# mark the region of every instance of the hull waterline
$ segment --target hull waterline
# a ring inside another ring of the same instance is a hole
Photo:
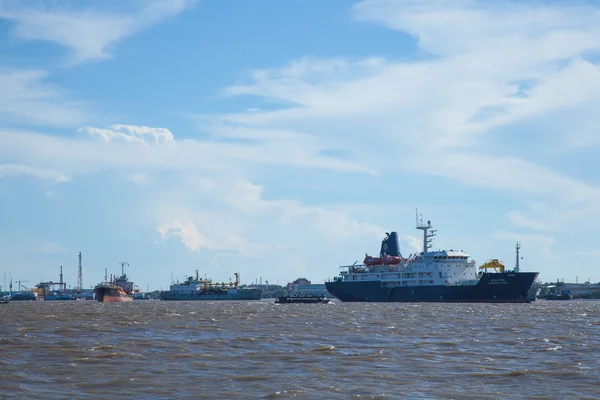
[[[161,293],[161,300],[168,301],[191,301],[224,300],[260,300],[262,295],[262,289],[243,289],[234,294],[205,294],[200,292],[196,292],[192,294],[188,294],[169,292]]]

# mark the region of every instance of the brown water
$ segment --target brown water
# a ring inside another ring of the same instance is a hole
[[[91,301],[51,302],[15,302],[0,305],[0,398],[149,398],[153,399],[248,398],[286,399],[391,398],[501,399],[535,398],[539,399],[600,398],[600,301],[540,301],[530,304],[405,304],[347,303],[278,305],[268,301],[248,302],[164,302],[151,300],[126,303],[100,303]]]

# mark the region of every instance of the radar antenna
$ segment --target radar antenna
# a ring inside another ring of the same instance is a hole
[[[518,241],[516,245],[516,257],[515,272],[520,272],[520,266],[519,268],[520,260],[520,251],[521,245]]]
[[[128,265],[127,261],[124,261],[119,263],[121,266],[122,272],[122,276],[125,276],[124,270],[124,266],[126,263],[129,267],[129,263]]]
[[[433,237],[434,237],[437,230],[432,229],[433,227],[430,220],[427,221],[427,224],[424,224],[422,215],[418,213],[418,210],[416,210],[417,224],[416,229],[423,230],[423,254],[427,253],[432,246],[431,242]]]

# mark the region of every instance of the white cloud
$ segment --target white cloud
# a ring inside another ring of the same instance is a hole
[[[48,126],[72,126],[80,123],[86,118],[81,104],[68,100],[67,95],[60,87],[44,81],[49,76],[46,72],[38,70],[0,70],[0,117],[3,125],[13,122],[20,122],[35,123]]]
[[[115,124],[107,127],[107,129],[90,127],[80,129],[80,131],[84,131],[92,135],[97,135],[102,137],[107,142],[114,140],[123,140],[127,142],[147,143],[145,137],[151,137],[154,144],[169,143],[174,141],[174,136],[167,128],[155,128],[143,126],[125,125]]]
[[[76,139],[18,131],[0,130],[0,159],[18,155],[22,159],[51,166],[59,165],[73,173],[91,170],[118,170],[138,168],[161,168],[167,170],[204,171],[235,170],[258,165],[270,166],[277,165],[293,167],[354,173],[374,173],[370,166],[339,158],[325,155],[326,147],[315,138],[301,136],[297,139],[277,135],[271,130],[256,130],[256,141],[251,144],[227,141],[186,139],[176,141],[168,129],[125,125],[114,125],[106,128],[85,128],[81,130],[91,136],[98,136],[102,138],[101,142],[82,137]]]
[[[206,180],[200,179],[199,185],[189,185],[194,179],[186,180],[185,189],[172,190],[149,201],[154,204],[149,208],[157,213],[155,217],[162,237],[177,236],[188,249],[195,251],[203,248],[212,250],[237,252],[247,257],[262,257],[261,253],[280,252],[297,244],[289,239],[297,240],[308,231],[317,240],[341,243],[350,239],[361,238],[369,238],[375,242],[383,235],[384,229],[376,224],[357,221],[345,211],[315,206],[308,206],[296,201],[284,199],[276,200],[267,200],[263,198],[262,187],[245,180],[227,174],[207,184]],[[288,238],[271,236],[276,232],[291,230],[298,230],[300,236],[293,231]],[[255,237],[249,241],[248,237]]]
[[[50,180],[57,182],[65,182],[70,181],[70,177],[60,172],[51,170],[16,164],[4,164],[0,166],[0,178],[6,178],[24,176],[29,176],[39,178],[39,179]]]
[[[182,223],[178,221],[172,221],[171,223],[161,226],[158,230],[163,239],[169,236],[177,236],[188,249],[192,251],[197,251],[204,248],[209,248],[213,247],[208,243],[206,239],[197,229],[193,222]]]
[[[600,49],[600,11],[595,7],[563,4],[531,5],[515,2],[500,6],[481,1],[458,2],[394,1],[363,1],[354,8],[358,20],[376,22],[415,36],[421,48],[434,56],[422,60],[396,61],[383,59],[347,60],[340,59],[318,60],[303,58],[278,69],[256,71],[251,75],[252,83],[230,87],[225,93],[232,95],[254,95],[289,103],[287,107],[274,111],[263,111],[225,115],[223,119],[239,128],[286,129],[321,137],[328,144],[351,150],[352,158],[377,170],[387,169],[447,177],[473,187],[481,187],[529,202],[536,200],[574,209],[600,203],[600,187],[522,157],[518,143],[524,143],[534,153],[546,145],[542,141],[528,143],[530,134],[518,129],[518,124],[538,119],[544,122],[539,129],[552,128],[553,114],[574,112],[584,105],[600,103],[600,71],[597,64],[585,57]],[[571,141],[571,133],[560,132],[561,140]],[[597,119],[592,112],[585,116],[593,124]],[[496,152],[498,142],[502,144],[503,153]],[[591,211],[599,216],[600,206]],[[505,132],[508,127],[513,127],[515,133]],[[529,227],[540,224],[529,221]]]
[[[147,185],[153,182],[153,179],[150,174],[141,172],[139,173],[130,174],[129,179],[140,186]]]
[[[172,0],[168,1],[153,0],[142,3],[143,7],[132,11],[123,9],[128,5],[136,6],[135,2],[119,4],[120,12],[99,9],[97,3],[93,7],[81,8],[79,3],[62,3],[58,6],[49,2],[41,7],[32,2],[26,3],[22,2],[0,5],[0,18],[14,21],[13,35],[23,40],[42,40],[56,42],[70,49],[73,54],[71,62],[76,63],[105,59],[110,57],[109,49],[120,40],[164,19],[177,14],[194,2],[186,0]]]

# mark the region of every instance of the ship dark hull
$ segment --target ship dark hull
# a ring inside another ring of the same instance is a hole
[[[75,297],[69,294],[50,294],[45,296],[44,296],[43,300],[45,301],[49,301],[68,300],[75,300]]]
[[[325,304],[331,301],[323,296],[280,296],[274,303],[283,304],[299,303],[306,304]]]
[[[528,293],[538,275],[538,272],[506,272],[504,273],[484,273],[476,285],[468,286],[405,286],[389,288],[383,287],[379,281],[344,281],[338,280],[325,283],[327,291],[342,302],[467,302],[471,303],[478,302],[503,303],[529,303]]]

